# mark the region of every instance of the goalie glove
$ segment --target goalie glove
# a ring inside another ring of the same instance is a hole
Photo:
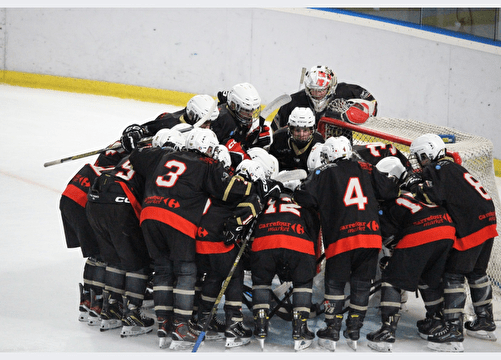
[[[133,150],[137,148],[137,145],[144,135],[144,129],[139,125],[136,124],[128,126],[123,132],[120,141],[122,148],[128,153],[132,152]]]
[[[352,99],[347,101],[348,108],[341,114],[342,121],[348,122],[352,124],[359,125],[365,123],[368,119],[370,115],[369,105],[363,100],[357,99]]]

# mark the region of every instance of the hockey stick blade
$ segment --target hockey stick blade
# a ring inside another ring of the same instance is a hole
[[[307,176],[307,172],[303,169],[294,169],[292,170],[288,170],[282,171],[276,175],[271,177],[274,180],[279,181],[283,183],[288,181],[305,179]]]
[[[263,117],[266,121],[266,119],[272,112],[291,101],[291,96],[287,94],[283,94],[278,97],[269,103],[268,104],[261,113],[260,117]]]

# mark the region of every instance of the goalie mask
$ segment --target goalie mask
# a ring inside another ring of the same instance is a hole
[[[322,162],[323,161],[326,163],[332,163],[341,159],[349,159],[352,154],[352,147],[350,142],[344,135],[339,137],[331,137],[327,139],[323,145],[321,153]]]
[[[292,141],[300,148],[304,147],[312,140],[315,129],[315,124],[316,120],[312,110],[310,108],[302,107],[296,107],[289,116],[288,123],[288,129],[289,135]]]
[[[247,153],[251,159],[259,162],[265,173],[266,178],[271,178],[277,175],[279,171],[279,165],[278,161],[275,156],[272,155],[262,148],[258,147],[254,147],[247,150]]]
[[[234,113],[238,123],[241,127],[249,129],[252,125],[254,120],[258,121],[261,110],[261,99],[255,87],[248,83],[242,83],[233,86],[228,95],[228,108]]]
[[[210,122],[215,120],[219,117],[219,112],[216,101],[208,95],[196,95],[189,100],[186,108],[186,112],[187,116],[186,121],[188,124],[193,125],[199,120],[203,117],[208,114],[212,106],[216,103],[216,105],[212,113],[208,119],[206,123],[199,126],[205,128],[210,128]]]
[[[420,136],[413,141],[410,146],[410,151],[411,155],[415,156],[421,166],[426,166],[429,162],[437,160],[444,157],[446,152],[445,145],[441,137],[435,134],[428,133]]]
[[[264,171],[259,162],[254,160],[244,159],[237,167],[235,173],[241,176],[250,181],[265,180],[265,175]]]
[[[152,140],[152,147],[170,147],[177,151],[185,149],[185,139],[183,135],[177,130],[173,129],[169,129],[165,128],[167,129],[162,129],[158,131],[155,135]]]
[[[399,182],[404,179],[407,173],[405,168],[398,157],[393,156],[389,156],[382,159],[376,164],[376,168],[381,172],[388,175],[388,177],[394,177]]]
[[[306,72],[304,81],[306,94],[314,105],[315,112],[320,112],[324,110],[328,104],[330,98],[335,92],[337,85],[337,80],[336,76],[332,70],[325,66],[314,66],[307,72]]]
[[[199,128],[195,128],[189,132],[186,141],[186,149],[198,152],[213,158],[215,148],[220,144],[219,143],[217,137],[213,131],[209,129]]]

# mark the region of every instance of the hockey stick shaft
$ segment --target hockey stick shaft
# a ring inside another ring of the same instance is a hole
[[[219,304],[238,265],[252,234],[257,221],[257,216],[249,226],[248,230],[240,246],[240,249],[229,272],[213,305],[210,313],[208,318],[204,324],[201,332],[191,352],[196,352],[201,343],[205,337],[206,332],[209,325],[212,319],[215,315]]]
[[[304,78],[305,74],[307,70],[305,67],[303,67],[301,73],[300,81],[299,86],[298,92],[300,89],[301,91],[302,84],[303,86]]]

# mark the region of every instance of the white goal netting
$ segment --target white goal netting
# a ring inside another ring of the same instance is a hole
[[[451,128],[426,123],[413,120],[383,117],[371,117],[367,122],[360,126],[354,125],[330,118],[322,118],[319,123],[318,128],[325,138],[335,135],[347,134],[351,133],[353,144],[362,144],[378,142],[391,143],[407,156],[409,155],[409,146],[412,140],[425,133],[433,133],[450,138],[455,138],[455,142],[446,143],[447,155],[465,167],[475,178],[481,182],[493,199],[496,210],[498,234],[501,234],[501,205],[495,179],[493,159],[493,145],[491,141],[485,138],[461,132]],[[495,240],[487,273],[491,281],[493,293],[494,320],[501,320],[501,246],[498,236]],[[474,314],[469,293],[465,311],[466,319]]]

